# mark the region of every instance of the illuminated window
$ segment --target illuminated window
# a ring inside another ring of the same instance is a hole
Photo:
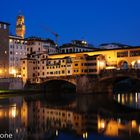
[[[4,25],[4,29],[7,29],[7,25],[5,23]]]

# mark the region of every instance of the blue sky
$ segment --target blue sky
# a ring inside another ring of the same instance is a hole
[[[26,29],[27,27],[26,33],[26,37],[31,36],[31,35],[54,39],[54,36],[50,33],[44,30],[44,27],[49,28],[60,35],[59,42],[60,44],[68,42],[74,39],[84,39],[96,46],[102,43],[113,42],[117,42],[132,45],[140,45],[140,0],[2,0],[0,4],[0,21],[5,21],[11,23],[11,32],[15,34],[15,27],[16,17],[21,9],[25,17]]]

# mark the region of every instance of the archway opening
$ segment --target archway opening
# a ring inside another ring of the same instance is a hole
[[[119,62],[118,67],[121,69],[128,69],[129,67],[128,62],[124,60],[123,60]]]
[[[49,81],[44,83],[44,89],[46,93],[63,93],[61,94],[66,93],[75,93],[76,91],[76,86],[74,84],[67,81],[61,80],[51,80]]]

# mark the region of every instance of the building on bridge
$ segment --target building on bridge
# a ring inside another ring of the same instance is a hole
[[[102,50],[98,50],[91,52],[85,52],[77,53],[65,54],[45,55],[47,56],[41,55],[40,57],[32,58],[28,58],[22,59],[22,76],[25,83],[28,79],[29,80],[34,83],[39,83],[43,81],[43,79],[54,77],[74,76],[87,75],[98,75],[102,69],[110,70],[115,69],[115,70],[128,69],[140,69],[140,47],[133,47],[129,48],[124,48],[114,49],[106,50],[108,49]]]
[[[104,64],[106,63],[104,57],[101,55],[97,55],[89,56],[85,54],[78,54],[74,57],[70,57],[56,58],[49,58],[49,55],[47,58],[45,57],[39,60],[40,59],[32,58],[26,58],[21,60],[22,62],[22,77],[24,82],[29,81],[32,83],[39,83],[46,80],[46,78],[59,77],[75,76],[84,75],[95,75],[99,74],[100,70],[104,69],[106,65]]]
[[[70,53],[72,54],[64,54],[52,55],[48,57],[52,59],[57,58],[57,59],[67,57],[69,56],[70,57],[76,57],[77,54],[86,54],[90,56],[97,55],[103,55],[105,57],[106,63],[106,69],[124,69],[129,68],[136,69],[140,69],[140,46],[136,46],[136,47],[117,48],[113,49],[101,49],[90,52]]]

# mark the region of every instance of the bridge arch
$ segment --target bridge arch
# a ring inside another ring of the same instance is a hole
[[[74,77],[70,77],[66,76],[68,77],[51,77],[44,79],[42,83],[45,83],[53,81],[63,81],[68,82],[76,86],[77,84],[76,78]]]
[[[126,60],[122,60],[118,62],[118,68],[123,69],[128,69],[129,68],[129,64]]]
[[[44,81],[42,84],[42,85],[46,92],[51,92],[49,93],[53,92],[57,92],[59,93],[62,92],[60,93],[65,92],[75,92],[76,90],[76,83],[72,81],[59,79],[51,79]]]
[[[134,70],[123,70],[108,72],[104,72],[103,75],[100,76],[98,80],[97,85],[96,84],[95,88],[98,87],[99,87],[98,91],[101,92],[109,92],[109,93],[113,92],[113,87],[114,89],[115,84],[122,80],[129,79],[127,78],[131,79],[130,81],[135,83],[139,83],[136,81],[140,81],[140,73],[139,75],[140,70],[136,70],[132,69]],[[136,86],[134,85],[133,85],[134,87]]]

